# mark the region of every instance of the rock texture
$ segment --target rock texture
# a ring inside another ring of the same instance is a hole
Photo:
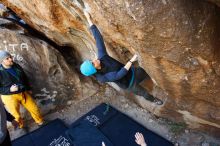
[[[214,3],[218,6],[220,6],[220,1],[218,0],[207,0]]]
[[[46,36],[60,45],[72,47],[78,55],[78,59],[91,58],[95,57],[95,45],[87,27],[87,22],[83,14],[83,8],[86,8],[90,13],[94,21],[103,33],[109,51],[115,58],[119,58],[123,62],[128,60],[131,54],[138,53],[140,58],[139,63],[149,74],[161,90],[161,95],[166,104],[160,108],[148,108],[153,112],[158,115],[177,121],[184,121],[192,128],[202,130],[219,137],[220,129],[220,102],[219,98],[220,94],[220,54],[219,50],[220,42],[220,9],[213,4],[206,1],[172,0],[116,0],[111,1],[107,0],[46,0],[42,1],[34,0],[28,2],[25,0],[1,0],[1,2],[14,11],[28,24],[46,35]]]

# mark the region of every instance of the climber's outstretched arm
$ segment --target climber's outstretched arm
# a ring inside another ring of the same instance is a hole
[[[102,36],[99,30],[96,25],[93,24],[89,13],[85,10],[84,12],[84,16],[85,15],[90,26],[90,29],[93,35],[96,42],[96,46],[98,49],[98,59],[102,58],[103,56],[108,55],[106,49],[104,41]]]

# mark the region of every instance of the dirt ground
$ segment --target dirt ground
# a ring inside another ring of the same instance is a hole
[[[165,138],[171,141],[177,146],[220,146],[220,140],[208,136],[202,133],[194,131],[187,129],[187,126],[183,124],[183,125],[171,122],[165,119],[155,117],[145,109],[141,108],[140,106],[136,104],[126,97],[117,92],[116,90],[108,86],[104,87],[98,92],[91,97],[76,101],[74,100],[68,102],[66,107],[55,112],[49,114],[45,116],[45,120],[49,121],[58,118],[62,119],[67,125],[69,125],[86,113],[98,105],[103,102],[108,103],[117,109],[124,113],[144,126]],[[22,129],[13,130],[11,127],[10,130],[11,138],[14,139],[26,133]],[[38,127],[31,119],[28,123],[28,131],[32,131]],[[147,142],[147,136],[146,139]]]

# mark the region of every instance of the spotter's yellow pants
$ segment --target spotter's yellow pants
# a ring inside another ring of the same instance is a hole
[[[20,104],[22,104],[30,113],[32,117],[38,125],[39,124],[43,122],[43,119],[40,113],[40,111],[35,102],[32,98],[30,94],[26,91],[21,93],[9,95],[1,95],[2,100],[5,106],[10,113],[14,116],[16,121],[19,123],[19,127],[22,128],[24,126],[22,118],[20,114]]]

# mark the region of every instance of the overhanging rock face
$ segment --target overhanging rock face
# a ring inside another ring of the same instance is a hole
[[[120,58],[122,62],[128,60],[131,55],[138,52],[140,58],[139,63],[149,74],[155,82],[163,91],[165,96],[161,97],[166,101],[165,104],[156,114],[178,121],[184,121],[188,123],[190,127],[202,130],[217,135],[220,131],[220,102],[219,98],[220,94],[220,54],[219,50],[220,42],[220,9],[213,4],[206,1],[193,1],[183,0],[179,1],[173,0],[161,0],[157,1],[153,0],[120,0],[116,1],[102,0],[61,0],[63,1],[47,0],[42,1],[34,0],[30,1],[22,0],[0,0],[7,6],[17,13],[26,23],[43,33],[48,37],[56,42],[60,45],[65,45],[74,47],[76,52],[80,55],[82,59],[95,57],[94,53],[95,49],[94,41],[89,33],[86,20],[83,14],[83,8],[86,8],[90,13],[94,21],[100,29],[103,34],[108,49],[115,58]]]

